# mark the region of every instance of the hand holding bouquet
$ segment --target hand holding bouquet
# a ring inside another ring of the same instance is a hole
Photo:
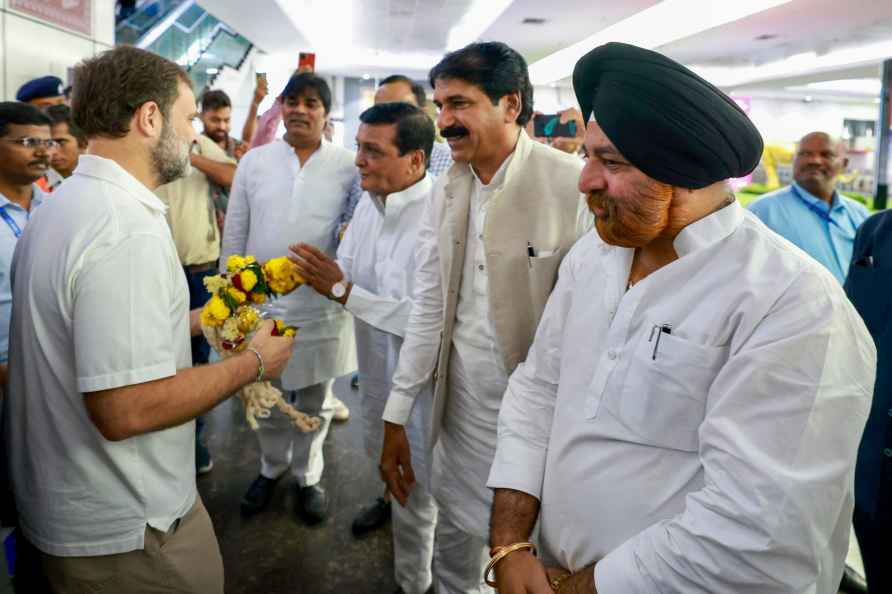
[[[261,312],[254,306],[265,302],[269,299],[290,293],[304,282],[297,270],[296,266],[285,257],[275,258],[261,265],[251,256],[232,255],[227,259],[227,272],[205,278],[204,284],[212,296],[201,311],[201,324],[204,335],[213,349],[225,358],[244,351],[248,346],[248,339],[257,329],[261,322]],[[274,407],[290,417],[294,425],[303,432],[315,431],[320,425],[320,420],[298,411],[283,399],[280,391],[271,385],[269,381],[258,381],[244,387],[239,394],[245,407],[246,420],[255,431],[258,427],[257,418],[268,418]],[[282,320],[274,320],[273,336],[295,336],[297,328],[286,326]]]

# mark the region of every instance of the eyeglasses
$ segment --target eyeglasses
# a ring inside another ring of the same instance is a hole
[[[59,142],[53,139],[49,139],[26,137],[24,138],[7,140],[9,142],[17,144],[27,149],[33,149],[41,147],[48,149],[53,149],[59,147]]]

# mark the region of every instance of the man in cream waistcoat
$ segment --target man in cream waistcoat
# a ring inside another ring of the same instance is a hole
[[[456,164],[436,182],[422,219],[417,242],[414,302],[390,395],[384,412],[385,430],[381,472],[391,492],[403,506],[415,482],[409,445],[404,427],[426,382],[434,378],[433,420],[428,442],[432,450],[431,489],[439,508],[434,563],[436,590],[442,594],[489,592],[481,577],[488,558],[487,538],[492,494],[485,485],[496,447],[497,416],[509,374],[525,357],[548,296],[555,282],[559,263],[584,227],[584,205],[575,184],[583,164],[579,158],[531,141],[522,128],[532,115],[532,90],[524,59],[503,43],[478,43],[449,54],[429,73],[439,111],[438,126],[448,142]]]

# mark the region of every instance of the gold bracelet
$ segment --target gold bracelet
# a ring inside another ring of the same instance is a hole
[[[521,550],[531,550],[533,555],[537,554],[536,546],[530,542],[520,542],[510,545],[501,547],[497,547],[492,551],[493,555],[484,572],[484,580],[487,585],[494,588],[497,586],[494,577],[490,578],[490,574],[494,572],[495,566],[503,559],[512,553]]]
[[[571,577],[572,573],[568,573],[556,577],[551,579],[550,583],[551,587],[554,592],[559,592],[560,588],[564,581]]]

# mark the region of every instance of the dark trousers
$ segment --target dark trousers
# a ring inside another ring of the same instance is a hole
[[[204,278],[215,275],[218,271],[216,265],[210,269],[198,272],[191,272],[186,268],[184,268],[190,296],[190,310],[202,307],[210,297],[209,293],[203,283]],[[193,367],[208,363],[210,352],[210,346],[202,334],[191,338],[192,360]],[[206,420],[202,417],[196,417],[196,460],[199,461],[205,457],[201,451],[205,447],[202,443],[201,436]]]
[[[861,552],[864,564],[868,589],[871,594],[884,594],[892,592],[892,566],[889,562],[889,541],[892,534],[892,510],[884,509],[880,504],[872,517],[856,506],[853,521],[853,525]]]
[[[190,310],[202,307],[208,300],[211,297],[203,283],[204,278],[217,274],[217,269],[215,267],[211,269],[199,272],[192,272],[184,268],[188,286],[190,299]],[[210,347],[206,340],[203,336],[200,335],[192,338],[191,344],[192,348],[192,362],[194,366],[207,363],[209,358],[210,351]]]

